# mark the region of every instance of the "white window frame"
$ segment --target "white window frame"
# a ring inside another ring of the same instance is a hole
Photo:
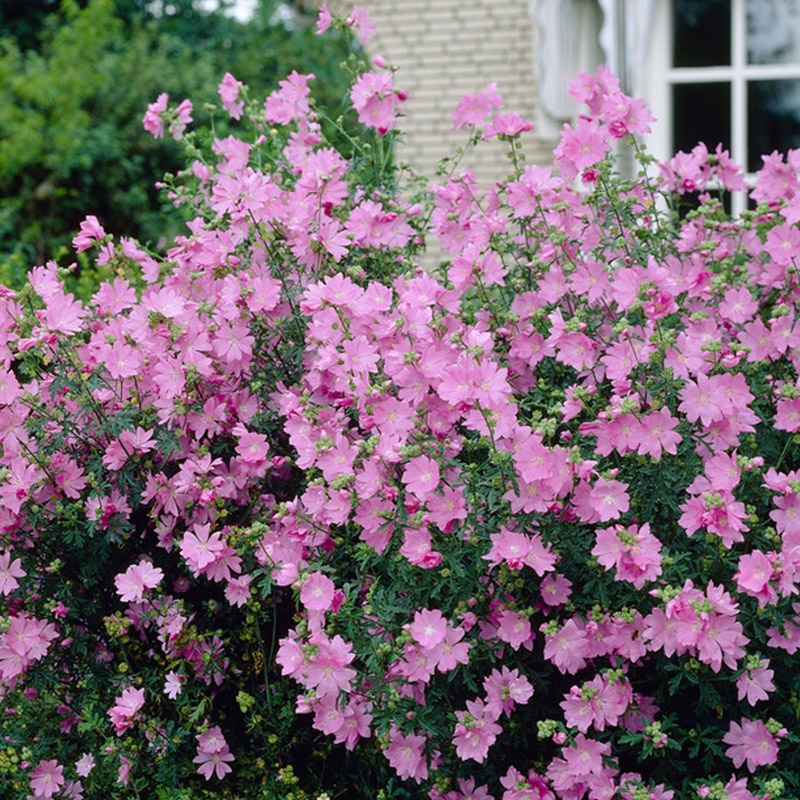
[[[656,5],[651,44],[646,60],[636,66],[636,74],[643,78],[642,93],[658,120],[648,141],[650,149],[660,162],[675,154],[672,139],[672,87],[677,84],[725,82],[731,85],[731,127],[729,145],[731,158],[746,169],[748,124],[747,82],[753,80],[800,79],[800,64],[747,64],[747,17],[746,0],[731,0],[731,65],[703,67],[672,67],[673,37],[672,0],[664,0]],[[747,206],[747,192],[734,192],[731,199],[733,216],[738,216]],[[713,149],[717,142],[706,142]],[[748,184],[752,184],[752,176],[748,176]]]

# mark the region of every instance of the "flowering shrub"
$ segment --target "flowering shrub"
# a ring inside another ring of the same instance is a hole
[[[797,270],[800,170],[797,154],[767,156],[752,193],[759,207],[732,221],[715,192],[744,190],[743,176],[721,148],[679,154],[653,178],[641,140],[652,120],[642,104],[623,95],[607,70],[576,78],[571,93],[589,108],[555,150],[560,173],[525,163],[519,139],[531,124],[503,108],[495,86],[461,100],[453,117],[474,143],[497,135],[508,145],[511,175],[495,187],[480,189],[469,172],[442,173],[432,188],[406,191],[391,165],[391,146],[405,94],[381,59],[355,75],[352,100],[365,129],[348,162],[322,139],[310,75],[291,74],[263,105],[248,98],[233,75],[219,85],[224,110],[247,127],[242,136],[208,140],[189,129],[192,104],[159,97],[144,116],[148,130],[183,141],[192,164],[165,188],[193,213],[188,232],[162,257],[129,240],[116,241],[90,216],[73,242],[115,273],[84,305],[66,293],[54,263],[32,269],[28,288],[0,295],[3,362],[0,374],[0,544],[2,740],[0,780],[3,798],[302,798],[310,796],[503,800],[792,797],[798,790],[800,511],[800,332]],[[614,171],[616,146],[633,146],[643,170],[631,180]],[[320,25],[372,29],[363,10],[335,20],[324,7]],[[425,272],[418,266],[426,236],[442,249],[440,268]],[[697,208],[680,211],[681,195],[700,190]]]

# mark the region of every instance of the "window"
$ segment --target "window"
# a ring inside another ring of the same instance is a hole
[[[659,4],[651,30],[652,47],[648,56],[639,66],[644,71],[643,92],[660,121],[652,144],[655,155],[661,159],[678,150],[689,150],[701,139],[712,149],[719,141],[750,174],[760,168],[762,154],[800,147],[800,0],[673,0]],[[740,213],[748,200],[743,194],[733,198],[733,213]]]

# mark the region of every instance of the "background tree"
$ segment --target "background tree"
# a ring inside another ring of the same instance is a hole
[[[3,5],[0,16],[0,281],[17,285],[31,265],[52,257],[74,258],[64,250],[85,214],[92,213],[111,229],[155,245],[158,238],[181,230],[182,214],[161,198],[153,183],[180,166],[177,149],[170,139],[155,141],[141,128],[144,109],[163,91],[173,99],[194,98],[196,122],[212,124],[212,117],[202,103],[219,103],[216,86],[227,70],[248,84],[256,95],[266,95],[291,69],[317,74],[315,91],[327,108],[341,108],[348,81],[338,66],[349,53],[344,38],[316,38],[310,16],[295,8],[282,15],[279,0],[262,0],[251,22],[244,24],[218,10],[202,10],[194,0],[172,0],[168,3],[122,0],[37,0]],[[215,135],[225,135],[227,122],[218,113],[213,121]]]

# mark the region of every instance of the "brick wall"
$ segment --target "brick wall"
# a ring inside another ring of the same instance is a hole
[[[398,68],[395,84],[411,93],[401,125],[406,134],[398,156],[422,173],[432,176],[438,161],[465,142],[464,132],[452,132],[450,112],[463,93],[482,90],[488,81],[495,81],[504,99],[505,110],[514,110],[529,119],[534,119],[536,91],[533,63],[533,32],[528,0],[367,0],[369,9],[376,22],[377,35],[370,43],[370,54],[379,54]],[[491,183],[506,173],[506,146],[491,140],[466,156],[462,165],[474,168],[479,183]],[[529,161],[548,162],[553,143],[540,141],[534,133],[524,134],[525,151]],[[330,9],[345,11],[352,7],[352,2],[329,0]]]

